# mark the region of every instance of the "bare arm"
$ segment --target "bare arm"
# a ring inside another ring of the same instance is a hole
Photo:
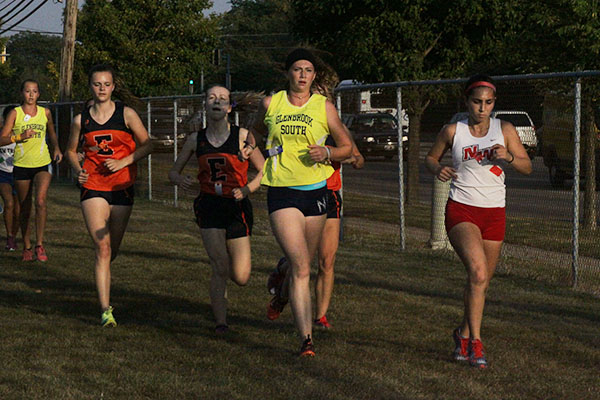
[[[14,127],[16,118],[16,110],[12,109],[8,114],[4,125],[0,134],[0,147],[14,142],[19,143],[24,142],[35,134],[33,130],[29,129],[19,135],[13,136],[12,131]]]
[[[365,160],[363,156],[359,151],[353,138],[351,133],[345,125],[343,125],[345,132],[349,138],[352,144],[352,151],[350,156],[341,163],[348,163],[352,165],[354,169],[359,169],[363,168]]]
[[[260,182],[262,178],[263,172],[264,157],[260,151],[251,152],[249,160],[258,171],[255,177],[245,186],[241,188],[234,188],[232,192],[236,200],[241,200],[249,194],[255,192],[260,186]],[[240,128],[240,146],[244,146],[245,138],[252,134],[245,129]]]
[[[492,159],[499,159],[504,160],[509,164],[518,172],[525,175],[529,175],[532,171],[532,166],[531,161],[521,141],[515,128],[511,123],[502,120],[502,132],[504,136],[506,147],[498,144],[494,146],[495,152]]]
[[[75,116],[71,125],[70,134],[68,141],[66,150],[65,155],[75,174],[79,183],[83,184],[87,181],[89,174],[81,167],[77,153],[77,149],[79,142],[80,138],[81,124],[81,113]]]
[[[259,141],[265,141],[268,134],[267,128],[264,123],[264,119],[269,106],[271,101],[271,96],[266,96],[261,102],[259,106],[258,111],[254,125],[250,129],[250,136],[254,142],[255,147]]]
[[[49,140],[52,147],[52,160],[58,162],[62,162],[63,155],[61,151],[58,142],[58,138],[54,126],[51,111],[45,107],[45,111],[47,119],[47,129],[46,129]]]
[[[184,176],[181,173],[185,166],[196,150],[197,132],[189,134],[182,149],[168,174],[169,179],[172,184],[180,186],[183,190],[189,190],[194,181],[192,177],[188,175]]]
[[[309,153],[313,162],[322,162],[328,159],[335,161],[343,161],[351,155],[352,149],[352,143],[345,130],[344,126],[339,118],[337,110],[331,101],[326,101],[326,107],[327,121],[330,133],[336,143],[336,147],[329,148],[329,153],[324,146],[314,145],[309,145]]]
[[[456,170],[449,166],[445,166],[441,165],[440,161],[448,149],[451,148],[456,129],[456,124],[452,124],[450,125],[445,125],[437,136],[435,142],[425,158],[425,164],[428,170],[437,177],[440,181],[445,182],[453,178],[456,178]]]
[[[125,125],[132,130],[136,143],[136,150],[132,153],[118,160],[110,158],[106,160],[104,164],[111,172],[115,172],[134,163],[150,154],[152,150],[152,145],[147,131],[137,113],[131,107],[125,107],[124,112]]]

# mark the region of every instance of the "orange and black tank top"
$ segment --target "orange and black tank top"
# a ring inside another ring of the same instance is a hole
[[[198,159],[199,170],[198,177],[201,192],[214,195],[233,198],[232,190],[237,187],[244,187],[247,183],[247,178],[248,162],[238,160],[239,144],[239,127],[231,124],[230,129],[230,135],[223,145],[216,147],[209,143],[206,136],[206,128],[199,131],[197,136],[196,155]]]
[[[115,191],[127,188],[134,184],[137,171],[135,163],[113,173],[103,163],[108,159],[122,159],[135,151],[136,146],[133,133],[125,124],[124,113],[124,103],[115,101],[115,110],[110,119],[104,124],[97,123],[90,114],[90,106],[81,113],[81,129],[80,136],[83,140],[83,147],[85,154],[85,159],[83,167],[89,174],[89,180],[82,186],[87,189],[102,191]]]
[[[334,170],[333,174],[327,179],[327,187],[329,190],[336,191],[340,190],[342,186],[342,181],[340,171],[341,167],[341,163],[336,161],[332,161],[331,163]],[[328,136],[325,142],[325,145],[331,147],[336,147],[334,139],[330,136]]]

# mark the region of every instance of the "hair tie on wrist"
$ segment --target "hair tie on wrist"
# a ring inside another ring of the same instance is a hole
[[[324,146],[326,150],[327,154],[327,160],[331,160],[331,152],[328,146]]]
[[[245,147],[251,147],[252,151],[253,150],[257,147],[246,140],[244,140]]]
[[[509,155],[510,153],[512,157],[511,161],[508,162],[508,164],[510,164],[514,161],[515,157],[512,153],[509,152]]]

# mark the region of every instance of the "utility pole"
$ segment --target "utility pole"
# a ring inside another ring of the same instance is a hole
[[[66,0],[65,9],[62,47],[61,54],[61,60],[59,86],[59,97],[60,101],[67,101],[71,100],[72,90],[72,82],[74,59],[76,27],[78,8],[78,0]]]

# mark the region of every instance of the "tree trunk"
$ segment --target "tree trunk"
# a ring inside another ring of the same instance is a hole
[[[59,81],[59,98],[61,102],[70,101],[72,93],[72,80],[74,59],[77,16],[78,11],[77,7],[78,3],[77,0],[67,0],[65,8],[63,36],[63,41],[61,53],[60,80]]]

